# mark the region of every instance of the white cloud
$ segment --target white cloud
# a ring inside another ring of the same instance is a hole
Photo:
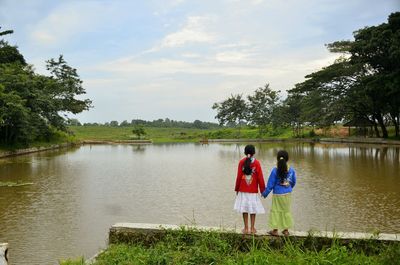
[[[176,6],[174,5],[179,5],[185,2],[185,0],[172,0],[171,5]]]
[[[54,44],[57,40],[56,35],[46,30],[35,30],[32,34],[33,39],[42,44]]]
[[[185,53],[181,54],[182,57],[187,58],[200,58],[203,57],[199,54],[197,53],[192,53],[188,52],[190,53]]]
[[[258,5],[264,2],[264,0],[252,0],[251,2],[253,3],[251,4]]]
[[[164,59],[160,59],[148,62],[140,62],[122,59],[112,62],[106,63],[97,67],[97,70],[114,73],[125,74],[129,75],[134,74],[167,74],[185,73],[190,74],[208,74],[231,75],[249,76],[262,75],[263,71],[263,68],[232,66],[218,66],[213,62],[207,61],[199,63],[192,63],[182,60]]]
[[[176,32],[169,34],[163,39],[161,43],[161,47],[179,47],[184,45],[188,43],[213,43],[216,39],[216,35],[211,32],[209,26],[214,20],[214,18],[207,16],[189,16],[186,23],[182,29]]]
[[[321,53],[313,49],[308,50],[298,51],[304,57],[299,57],[292,53],[285,56],[276,56],[270,55],[269,59],[259,63],[258,58],[250,58],[247,53],[237,52],[231,52],[219,53],[214,57],[205,58],[199,62],[192,62],[184,60],[162,58],[148,61],[141,61],[137,58],[127,57],[97,65],[94,70],[110,73],[119,76],[124,76],[128,78],[134,75],[141,76],[153,76],[179,74],[208,75],[233,76],[248,78],[263,78],[267,81],[271,78],[282,78],[286,85],[285,89],[289,88],[302,80],[293,81],[290,76],[301,73],[301,77],[313,71],[318,70],[334,61],[339,55],[329,53],[325,51]],[[237,62],[242,62],[246,59],[246,63],[242,63],[238,64]],[[188,54],[189,59],[194,55]],[[309,54],[309,58],[304,58],[307,54]]]
[[[243,52],[233,51],[228,51],[226,52],[221,52],[216,54],[216,60],[220,62],[224,62],[233,63],[241,62],[247,58],[248,58],[249,54]]]
[[[54,45],[65,42],[78,35],[96,28],[96,24],[100,23],[102,17],[109,9],[105,6],[95,2],[85,2],[71,2],[61,5],[48,15],[32,26],[31,35],[31,39],[35,42],[41,45]]]

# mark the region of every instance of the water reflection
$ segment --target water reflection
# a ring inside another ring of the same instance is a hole
[[[112,145],[96,145],[28,155],[0,160],[0,181],[34,182],[31,186],[13,187],[0,187],[0,241],[8,241],[11,245],[13,264],[54,264],[59,258],[83,255],[91,256],[105,245],[108,228],[115,222],[129,222],[183,224],[192,224],[232,227],[241,226],[241,217],[232,210],[234,198],[234,184],[238,160],[242,157],[245,144],[208,144]],[[308,230],[314,228],[320,230],[365,231],[375,229],[385,232],[400,232],[400,194],[397,187],[399,180],[399,148],[382,146],[306,143],[256,143],[256,156],[260,160],[266,179],[275,164],[277,150],[286,149],[290,155],[289,163],[298,171],[298,184],[293,194],[293,212],[296,230]],[[268,214],[257,216],[257,224],[260,229],[266,228]],[[270,207],[271,197],[262,201],[267,211]]]
[[[132,150],[133,152],[142,153],[146,150],[146,145],[132,145]]]

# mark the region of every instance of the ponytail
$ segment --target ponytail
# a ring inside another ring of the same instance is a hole
[[[250,166],[252,158],[252,157],[255,153],[255,147],[252,145],[247,145],[244,152],[247,157],[245,161],[244,165],[242,169],[242,172],[246,175],[251,175],[252,171],[251,167]]]
[[[280,180],[280,183],[282,183],[286,180],[288,171],[288,167],[287,162],[289,160],[289,156],[287,152],[283,150],[282,150],[278,152],[277,157],[277,170],[278,176]]]

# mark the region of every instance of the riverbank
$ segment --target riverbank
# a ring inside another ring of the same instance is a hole
[[[39,152],[52,150],[70,147],[79,145],[81,143],[75,142],[69,142],[67,143],[53,144],[49,145],[33,147],[28,148],[24,148],[12,150],[1,150],[0,148],[0,158],[4,158],[6,157],[22,155]]]
[[[0,147],[0,158],[51,150],[85,144],[141,144],[164,143],[231,143],[291,142],[322,143],[373,144],[387,146],[400,146],[400,140],[376,138],[352,137],[325,137],[318,135],[311,137],[292,137],[290,129],[281,129],[276,135],[272,137],[267,134],[262,137],[258,136],[259,130],[254,128],[242,128],[239,135],[238,129],[234,128],[212,129],[213,130],[203,129],[171,128],[146,128],[146,139],[137,139],[131,132],[132,128],[128,127],[92,126],[72,126],[69,128],[74,135],[57,139],[50,142],[40,142],[31,144],[29,148],[18,148],[17,146],[7,147]]]
[[[343,127],[334,128],[328,134],[317,134],[311,133],[312,128],[305,128],[302,137],[294,137],[291,128],[270,130],[261,136],[259,129],[247,127],[239,130],[235,128],[206,129],[182,128],[163,128],[145,127],[146,139],[150,139],[154,143],[170,143],[193,142],[198,142],[202,141],[209,142],[262,142],[285,141],[318,142],[364,143],[394,145],[400,145],[400,140],[376,138],[352,137],[343,136]],[[74,134],[78,141],[125,141],[138,140],[132,133],[133,127],[88,126],[70,126],[69,128]]]
[[[370,144],[385,145],[389,146],[391,145],[396,146],[400,146],[400,141],[394,140],[387,140],[380,138],[362,138],[351,137],[347,138],[275,138],[253,139],[214,139],[200,140],[200,142],[205,143],[254,143],[277,142],[295,142],[318,143],[337,143],[358,144]]]
[[[79,143],[81,144],[87,144],[91,145],[96,144],[134,144],[138,145],[151,144],[153,143],[152,140],[84,140]]]
[[[141,264],[275,264],[397,264],[400,260],[400,242],[396,235],[370,235],[355,233],[339,233],[293,232],[291,237],[272,237],[267,235],[265,231],[261,231],[254,237],[250,235],[244,237],[240,233],[233,230],[223,230],[219,228],[195,227],[182,227],[170,225],[130,224],[116,224],[110,229],[109,240],[110,245],[95,258],[90,260],[90,264],[98,265],[109,264],[136,264],[139,260]],[[70,265],[83,264],[83,258],[61,262],[62,265]]]

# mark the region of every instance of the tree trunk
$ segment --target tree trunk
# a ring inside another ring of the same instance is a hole
[[[398,137],[399,135],[399,119],[398,115],[396,115],[392,113],[390,113],[390,116],[395,128],[395,136]]]
[[[397,122],[396,133],[396,137],[400,137],[400,114],[398,114],[397,117]]]
[[[262,137],[264,133],[263,126],[261,125],[259,125],[259,136],[257,137],[261,138],[262,138]]]
[[[377,120],[380,127],[381,127],[382,133],[383,138],[388,138],[388,133],[385,125],[383,119],[382,115],[378,114],[379,115],[376,115]]]
[[[373,120],[374,128],[376,136],[376,137],[380,138],[380,134],[377,124],[376,119],[377,121],[376,116],[377,115],[373,115]]]

